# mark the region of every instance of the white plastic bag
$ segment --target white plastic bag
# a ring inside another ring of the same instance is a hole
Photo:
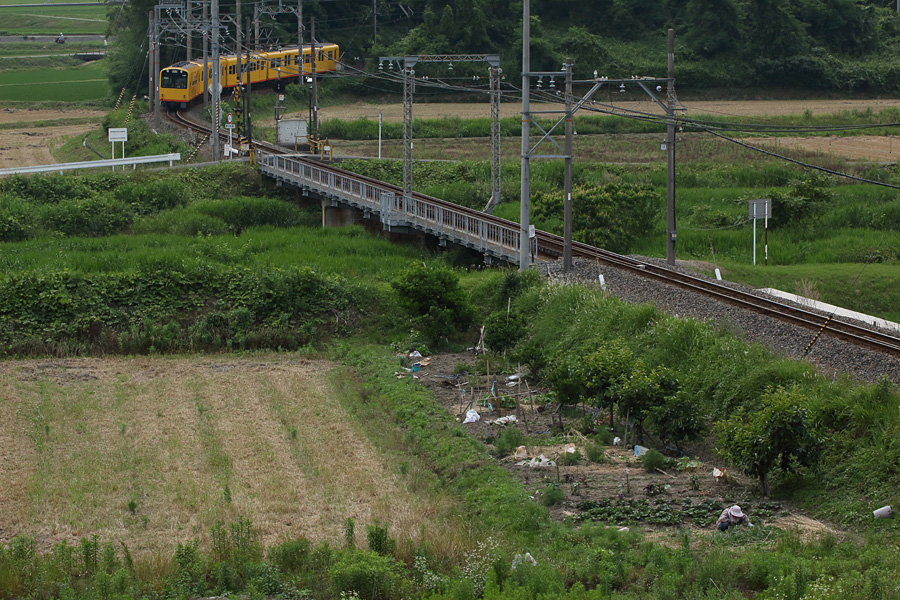
[[[463,422],[464,424],[477,422],[480,420],[480,416],[478,412],[474,409],[469,409],[466,414],[466,418]]]

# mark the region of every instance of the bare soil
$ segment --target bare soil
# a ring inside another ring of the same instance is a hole
[[[9,108],[0,108],[0,123],[30,122],[39,121],[47,121],[62,118],[96,118],[98,122],[106,115],[106,111],[77,109],[67,110],[49,110],[43,109]]]
[[[605,446],[605,462],[598,464],[588,462],[585,447],[591,441],[575,430],[585,417],[590,418],[591,410],[579,410],[565,417],[557,413],[558,406],[545,404],[540,399],[542,389],[529,380],[525,372],[519,385],[507,381],[507,375],[453,374],[459,363],[474,364],[472,353],[433,355],[416,375],[419,382],[431,390],[443,406],[462,423],[469,408],[478,411],[482,417],[478,422],[461,425],[467,432],[484,442],[489,449],[504,427],[516,427],[526,434],[527,461],[518,460],[511,456],[498,459],[498,463],[521,481],[538,501],[550,484],[557,484],[564,493],[564,501],[550,509],[555,519],[598,520],[620,526],[637,526],[652,532],[672,531],[674,517],[680,527],[711,532],[722,508],[738,503],[756,524],[797,530],[809,536],[836,531],[826,524],[798,514],[785,502],[761,497],[755,483],[698,449],[686,449],[690,458],[696,458],[697,465],[685,470],[673,468],[647,473],[635,455],[631,438],[625,446]],[[582,456],[578,464],[566,466],[559,460],[572,445]],[[523,463],[542,455],[557,462],[559,466],[533,467]],[[506,426],[494,424],[495,419],[516,414],[517,422]],[[676,453],[648,439],[646,445],[672,455]],[[713,467],[725,469],[727,478],[713,478]],[[620,423],[616,422],[616,436],[625,437]],[[494,410],[481,404],[488,397]],[[601,511],[591,515],[590,510],[599,506]],[[515,408],[514,397],[519,398],[519,408]],[[496,397],[489,394],[492,386]],[[599,426],[609,427],[604,420]]]
[[[0,110],[0,124],[22,123],[22,128],[0,129],[0,169],[7,168],[53,164],[58,162],[52,155],[52,151],[69,138],[82,135],[97,128],[106,112],[101,111],[83,110],[38,110],[5,108]],[[50,121],[70,118],[96,118],[96,123],[72,125],[61,124],[57,126],[37,127],[26,124],[41,121]]]

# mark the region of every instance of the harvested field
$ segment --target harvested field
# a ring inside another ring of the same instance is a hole
[[[105,111],[79,109],[71,110],[36,110],[21,108],[0,108],[0,124],[9,126],[12,128],[0,128],[0,169],[27,166],[54,164],[58,162],[52,155],[52,151],[69,138],[82,135],[97,128],[105,115]],[[75,124],[64,124],[67,119],[90,119],[94,122]],[[59,120],[59,125],[36,127],[33,123],[44,122],[51,122]],[[15,127],[15,123],[20,123],[22,127]]]
[[[776,138],[755,138],[742,140],[747,143],[756,146],[763,146],[776,152],[780,149],[801,150],[808,152],[816,152],[853,160],[895,163],[900,155],[900,136],[861,136],[845,137],[830,136],[826,137]],[[897,154],[893,150],[893,144],[896,140],[898,145]]]
[[[206,537],[216,521],[233,522],[242,517],[250,519],[267,545],[303,536],[315,543],[342,541],[344,519],[354,517],[362,546],[366,525],[376,519],[388,524],[397,539],[419,539],[424,531],[449,538],[437,524],[443,505],[412,494],[394,464],[383,458],[341,406],[330,363],[283,355],[264,355],[251,358],[215,357],[88,359],[11,361],[0,363],[0,487],[0,543],[18,534],[32,535],[44,549],[61,540],[73,541],[94,534],[107,541],[122,540],[137,554],[171,551],[177,542]]]
[[[683,101],[691,116],[703,114],[723,116],[759,116],[798,115],[808,110],[813,114],[829,114],[855,110],[864,111],[870,108],[875,112],[887,108],[900,106],[900,102],[892,99],[876,99],[872,100],[798,100],[776,101]],[[357,119],[361,118],[377,120],[379,113],[383,113],[383,120],[390,122],[403,122],[402,103],[386,104],[357,103],[321,108],[319,112],[320,119]],[[464,118],[489,118],[490,111],[488,103],[416,103],[413,108],[414,118],[431,119],[449,116]],[[648,100],[616,103],[622,108],[658,114],[663,114],[662,108]],[[520,115],[521,103],[510,102],[501,104],[501,117],[510,117]],[[532,110],[558,109],[558,105],[532,103]],[[305,119],[305,112],[293,116]]]

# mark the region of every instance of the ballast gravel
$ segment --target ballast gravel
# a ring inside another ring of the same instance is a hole
[[[608,293],[630,303],[651,303],[660,310],[676,317],[688,317],[712,322],[742,336],[747,340],[761,344],[777,355],[808,360],[823,375],[836,378],[845,373],[861,381],[874,382],[885,377],[900,386],[900,358],[866,349],[830,336],[827,329],[816,341],[804,358],[805,351],[817,332],[723,302],[718,301],[706,296],[588,260],[575,258],[570,273],[563,273],[562,260],[540,265],[541,271],[558,283],[575,282],[599,285],[601,274]],[[730,282],[720,282],[725,285],[763,296],[757,289]],[[658,259],[634,256],[639,261],[668,266]],[[676,270],[698,277],[703,276],[675,265]],[[898,332],[885,332],[899,337]],[[804,306],[807,311],[820,312]],[[777,299],[786,305],[790,302]],[[823,313],[823,322],[828,315]]]

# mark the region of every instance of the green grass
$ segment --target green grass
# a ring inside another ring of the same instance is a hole
[[[106,78],[106,64],[101,61],[96,61],[68,69],[44,69],[9,71],[4,74],[0,89],[0,100],[13,101],[81,101],[109,97],[109,90]]]
[[[172,262],[201,263],[209,260],[253,267],[281,267],[308,266],[325,273],[342,274],[348,279],[382,284],[410,262],[421,259],[422,254],[410,246],[398,245],[365,233],[361,228],[326,229],[314,228],[292,228],[286,229],[258,228],[245,230],[241,236],[192,237],[169,235],[124,235],[101,238],[42,239],[26,242],[4,244],[0,262],[0,270],[6,273],[20,272],[69,270],[87,274],[134,270],[148,264]]]
[[[45,55],[62,56],[79,53],[100,52],[104,50],[103,42],[68,42],[64,44],[22,41],[5,43],[0,48],[0,57],[45,56]],[[22,61],[4,58],[4,60],[0,60],[0,69],[8,69]],[[4,15],[0,11],[0,16]]]
[[[106,7],[99,3],[97,7],[58,7],[48,6],[0,8],[0,35],[57,35],[62,31],[65,35],[86,34],[105,34],[108,27]],[[57,45],[52,43],[47,45]]]

